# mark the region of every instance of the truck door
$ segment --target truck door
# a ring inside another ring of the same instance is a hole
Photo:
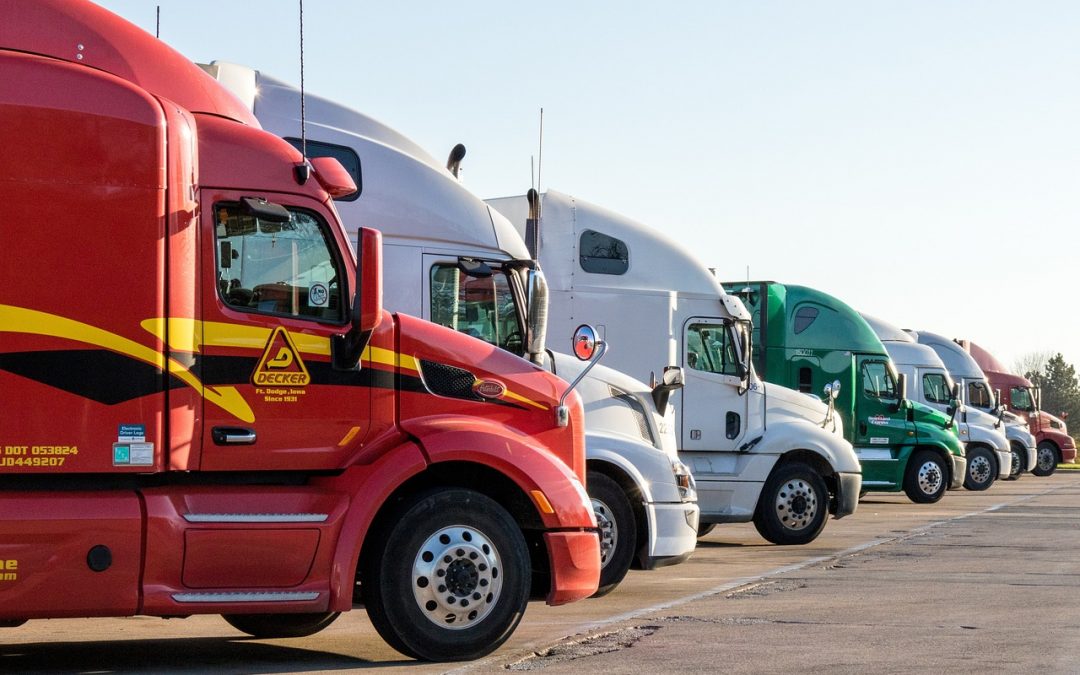
[[[243,194],[205,190],[203,218],[203,323],[198,366],[207,391],[203,401],[205,428],[200,468],[205,471],[333,469],[341,466],[355,453],[368,430],[370,413],[369,369],[343,372],[330,368],[330,336],[347,331],[348,283],[347,244],[320,214],[321,205],[314,203],[297,206],[288,203],[288,221],[245,203]]]
[[[905,442],[910,425],[903,410],[897,410],[898,396],[896,381],[889,363],[885,357],[859,355],[857,359],[858,373],[855,385],[856,408],[854,418],[854,446],[863,470],[863,484],[871,487],[898,484],[903,477],[896,450]]]
[[[718,318],[692,318],[685,324],[683,334],[683,357],[685,385],[682,391],[681,418],[681,451],[735,451],[743,443],[747,433],[751,391],[740,391],[741,380],[737,368],[737,354],[728,322]]]

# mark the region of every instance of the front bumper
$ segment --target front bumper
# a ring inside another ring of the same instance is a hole
[[[544,537],[549,558],[551,585],[545,602],[550,605],[560,605],[589,597],[595,593],[598,588],[600,576],[600,546],[598,534],[593,530],[564,532],[545,532]]]
[[[1077,455],[1077,450],[1076,446],[1071,448],[1061,448],[1062,463],[1076,463]]]
[[[965,457],[950,454],[952,461],[952,469],[951,480],[949,488],[954,490],[961,488],[965,479],[967,471],[967,461]]]
[[[838,481],[834,517],[838,519],[852,514],[856,511],[862,484],[862,473],[837,473]]]
[[[647,570],[679,563],[686,560],[695,549],[697,541],[697,532],[700,519],[700,508],[695,502],[650,503],[645,505],[649,522],[654,525],[649,535],[648,549],[644,551],[640,563],[641,567]]]

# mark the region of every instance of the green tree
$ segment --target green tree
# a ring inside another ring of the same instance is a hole
[[[1073,428],[1073,436],[1077,435],[1076,431],[1080,426],[1080,380],[1073,365],[1067,363],[1061,353],[1057,353],[1046,361],[1041,371],[1024,373],[1026,377],[1041,388],[1041,409],[1060,418],[1064,412]]]

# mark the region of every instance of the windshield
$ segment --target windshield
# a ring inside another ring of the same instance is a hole
[[[432,322],[457,330],[519,355],[523,354],[524,337],[519,300],[513,291],[508,271],[493,266],[490,277],[471,277],[461,271],[457,265],[446,263],[434,265],[431,272],[431,318]]]
[[[1012,405],[1014,409],[1026,412],[1033,412],[1035,409],[1030,389],[1026,387],[1012,387],[1010,391],[1010,397]]]

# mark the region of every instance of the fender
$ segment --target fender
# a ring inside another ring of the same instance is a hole
[[[483,464],[507,476],[527,495],[531,497],[545,527],[549,529],[570,529],[595,528],[596,524],[590,501],[580,480],[568,466],[547,448],[530,443],[534,438],[520,433],[486,418],[440,415],[404,420],[400,423],[401,428],[418,439],[431,464],[458,461]],[[537,500],[535,491],[539,491],[550,504],[550,513]]]
[[[793,450],[808,450],[821,456],[832,468],[835,472],[854,473],[861,473],[861,467],[852,445],[841,437],[830,432],[806,420],[792,420],[786,420],[784,424],[767,427],[761,441],[753,448],[753,453],[782,455]]]
[[[341,528],[329,576],[330,588],[330,611],[347,611],[352,608],[356,574],[361,548],[376,515],[394,491],[410,478],[422,472],[428,465],[421,448],[412,442],[407,442],[384,454],[372,464],[352,466],[339,475],[328,479],[315,478],[311,483],[351,495],[349,509]]]
[[[587,462],[599,461],[615,466],[629,477],[640,491],[643,502],[680,502],[671,467],[671,457],[652,446],[630,440],[625,437],[586,432]]]

